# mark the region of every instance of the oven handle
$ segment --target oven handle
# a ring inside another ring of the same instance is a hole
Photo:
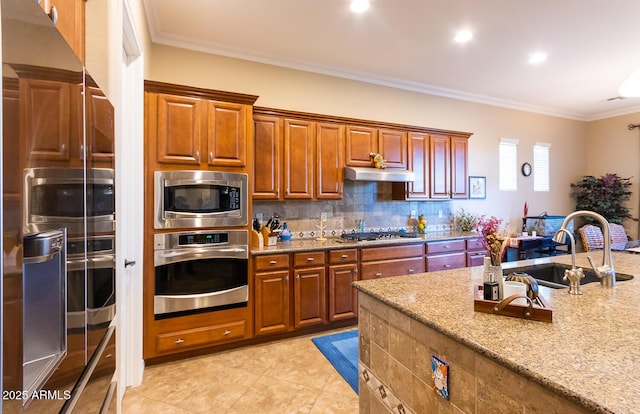
[[[221,291],[211,292],[196,294],[167,295],[162,295],[158,294],[154,295],[154,298],[175,300],[178,299],[195,299],[211,297],[220,296],[233,292],[239,291],[241,292],[248,287],[244,285]]]
[[[100,269],[115,268],[115,255],[99,255],[101,256],[90,257],[86,259],[87,269]],[[83,270],[85,266],[85,258],[81,258],[77,259],[67,259],[67,267],[68,271],[74,271]]]
[[[238,247],[228,247],[216,249],[208,248],[173,249],[167,250],[158,250],[154,252],[154,266],[159,266],[174,263],[202,259],[228,258],[243,259],[248,259],[248,250],[247,246],[240,246]]]

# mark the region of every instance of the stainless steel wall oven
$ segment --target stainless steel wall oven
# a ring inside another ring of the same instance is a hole
[[[246,226],[248,222],[248,180],[246,174],[197,170],[173,170],[171,171],[156,171],[154,175],[154,225],[155,229],[174,228],[189,228],[223,226]]]
[[[224,231],[193,231],[156,234],[154,255],[155,279],[154,313],[157,319],[215,310],[247,306],[248,298],[248,232],[244,230],[228,230]]]

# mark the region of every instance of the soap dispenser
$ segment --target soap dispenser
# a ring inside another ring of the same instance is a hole
[[[287,222],[283,223],[283,228],[281,232],[280,233],[280,239],[283,241],[287,241],[291,240],[292,234],[288,227]]]

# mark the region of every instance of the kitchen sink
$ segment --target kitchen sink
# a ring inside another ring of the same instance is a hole
[[[565,288],[569,286],[569,281],[563,280],[565,270],[570,269],[572,266],[555,263],[552,264],[520,267],[502,270],[505,276],[513,272],[526,273],[536,279],[539,285],[557,289]],[[582,268],[585,276],[580,282],[581,285],[596,282],[600,282],[600,279],[591,268]],[[634,275],[616,273],[616,281],[621,282],[633,279]]]

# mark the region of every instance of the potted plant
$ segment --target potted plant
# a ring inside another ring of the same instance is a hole
[[[460,208],[454,216],[455,224],[456,229],[467,232],[475,230],[478,224],[479,217],[477,214],[467,211],[463,208]]]
[[[580,181],[571,184],[573,191],[573,195],[576,199],[576,210],[588,210],[593,211],[603,216],[611,223],[622,224],[623,219],[631,219],[637,222],[637,219],[631,216],[630,211],[624,204],[630,199],[631,192],[630,189],[631,185],[630,178],[622,178],[614,173],[608,173],[598,178],[591,176],[584,176]],[[583,219],[588,222],[594,222],[594,218],[586,217]]]

